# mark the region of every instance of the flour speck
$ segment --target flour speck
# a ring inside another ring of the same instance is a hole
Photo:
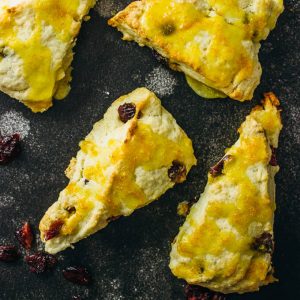
[[[168,96],[172,94],[176,85],[177,85],[177,81],[170,71],[160,66],[155,68],[148,74],[147,74],[145,79],[146,87],[148,88],[159,96],[159,97]]]
[[[4,194],[0,194],[0,208],[12,207],[15,203],[15,198],[10,195]]]
[[[293,139],[296,144],[300,144],[300,131],[298,125],[298,124],[300,117],[300,111],[299,107],[294,105],[289,105],[291,106],[287,108],[287,112],[289,115],[289,121],[291,122],[292,126],[292,130],[288,131],[288,134],[293,137]]]
[[[138,254],[139,259],[137,263],[137,280],[134,284],[133,290],[135,293],[134,299],[141,300],[160,299],[160,291],[155,288],[157,286],[164,286],[164,299],[172,299],[171,294],[171,289],[168,284],[169,278],[165,271],[168,267],[168,262],[165,255],[170,251],[165,248],[169,247],[166,245],[164,250],[160,249],[156,247],[149,247],[138,250]]]
[[[116,1],[112,0],[100,0],[102,1],[98,1],[95,7],[96,11],[98,12],[101,17],[106,18],[110,18],[123,8],[121,3],[116,3]]]
[[[107,294],[107,299],[113,299],[120,300],[125,299],[121,292],[121,280],[118,278],[114,278],[116,279],[112,279],[109,283],[111,292]]]
[[[44,245],[41,239],[39,234],[35,234],[36,247],[38,251],[44,251]]]
[[[10,135],[14,133],[19,133],[22,139],[23,139],[29,134],[30,128],[30,121],[23,116],[22,113],[18,112],[14,110],[12,110],[5,113],[1,116],[0,117],[0,135],[4,136],[6,135]]]

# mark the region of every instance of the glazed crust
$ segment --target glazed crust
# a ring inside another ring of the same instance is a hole
[[[175,276],[184,279],[189,283],[198,285],[224,293],[242,293],[256,291],[262,286],[274,281],[272,263],[273,241],[273,225],[275,206],[275,188],[274,177],[280,168],[273,162],[272,153],[278,145],[278,137],[282,126],[278,106],[279,102],[273,93],[265,94],[265,99],[262,106],[257,106],[246,119],[239,129],[240,136],[238,140],[231,148],[227,149],[221,168],[215,166],[208,176],[208,181],[204,191],[197,203],[193,206],[172,246],[170,265],[171,270]]]
[[[182,182],[191,168],[196,162],[191,141],[178,125],[173,117],[162,107],[159,99],[151,92],[144,88],[140,88],[114,102],[105,114],[103,119],[95,124],[93,129],[87,137],[80,144],[80,149],[76,157],[72,159],[66,173],[70,181],[68,185],[60,194],[58,201],[49,208],[40,223],[41,238],[46,243],[46,252],[55,253],[69,247],[76,242],[103,228],[111,221],[121,216],[127,216],[137,209],[144,206],[157,199],[176,183],[169,175],[169,169],[178,161],[185,167],[185,172],[176,182]],[[118,108],[126,103],[134,103],[136,108],[134,117],[125,123],[121,121],[118,112]],[[51,239],[47,240],[47,233],[52,224],[58,220],[62,221],[63,225],[58,235]]]
[[[75,44],[82,22],[91,7],[95,4],[95,0],[84,0],[72,1],[52,0],[48,1],[36,0],[2,0],[0,4],[0,90],[10,96],[19,100],[27,106],[34,112],[43,112],[52,106],[52,98],[61,99],[67,95],[70,89],[71,73],[71,64],[73,57],[72,49]]]
[[[224,93],[233,99],[241,101],[250,100],[256,87],[259,83],[261,74],[261,67],[257,57],[260,46],[260,40],[265,39],[270,31],[275,25],[276,20],[283,9],[282,0],[235,1],[225,2],[220,0],[216,1],[190,0],[179,1],[169,0],[143,0],[131,3],[128,7],[109,20],[109,25],[116,27],[123,33],[123,40],[134,40],[142,46],[145,45],[155,50],[169,61],[170,66],[207,85]]]

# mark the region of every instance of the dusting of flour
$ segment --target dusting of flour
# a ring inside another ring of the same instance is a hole
[[[292,126],[291,125],[292,130],[290,130],[286,133],[291,136],[294,142],[299,145],[300,143],[300,131],[298,125],[298,124],[300,117],[300,110],[299,106],[293,105],[291,103],[290,107],[286,107],[288,108],[286,109],[289,114],[289,120]]]
[[[102,1],[98,1],[95,7],[96,10],[101,17],[105,18],[109,18],[116,14],[118,12],[123,9],[123,5],[120,3],[115,3],[118,1],[110,0],[100,0]]]
[[[1,208],[12,207],[15,203],[15,198],[10,195],[4,194],[0,194],[0,210]]]
[[[145,80],[146,87],[152,91],[160,97],[167,96],[171,95],[173,93],[174,89],[177,84],[177,81],[170,71],[160,66],[159,67],[155,67],[150,73],[146,75]]]
[[[12,110],[5,113],[1,116],[0,117],[0,135],[4,136],[6,135],[10,135],[14,133],[19,133],[22,139],[23,139],[28,136],[30,129],[30,121],[23,116],[22,113],[18,112],[14,110]]]

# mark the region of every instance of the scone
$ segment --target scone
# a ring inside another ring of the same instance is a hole
[[[276,161],[275,150],[278,145],[278,137],[282,126],[278,107],[280,101],[271,93],[267,93],[262,105],[255,108],[240,127],[239,132],[240,136],[238,140],[231,148],[227,149],[225,155],[210,171],[208,175],[208,182],[203,193],[197,203],[192,206],[191,210],[173,243],[171,252],[170,267],[173,274],[191,284],[198,285],[224,293],[244,293],[258,290],[260,286],[267,285],[275,280],[273,276],[272,257],[274,241],[273,224],[275,205],[275,188],[274,177],[279,169]]]
[[[52,104],[52,98],[62,99],[69,94],[71,77],[71,64],[73,57],[72,49],[76,42],[76,37],[78,34],[83,20],[91,7],[95,4],[95,0],[15,0],[0,0],[0,90],[10,96],[19,100],[27,106],[34,112],[42,112],[48,109]]]
[[[50,253],[56,253],[70,246],[74,243],[105,227],[109,222],[121,216],[128,216],[135,210],[148,204],[158,198],[177,183],[183,182],[190,168],[197,163],[193,153],[192,142],[178,125],[172,115],[163,108],[159,99],[151,92],[145,88],[139,88],[131,93],[116,100],[107,111],[103,119],[95,124],[93,129],[80,145],[81,150],[77,153],[77,157],[72,159],[66,173],[70,181],[67,187],[60,193],[58,201],[49,208],[40,223],[41,238],[45,243],[45,250]]]
[[[142,0],[133,2],[125,9],[108,21],[110,25],[118,28],[123,34],[123,40],[134,40],[142,46],[146,45],[152,48],[168,60],[171,67],[186,74],[189,78],[188,82],[193,87],[197,86],[193,80],[199,83],[205,84],[202,89],[206,95],[211,94],[207,92],[207,86],[223,93],[236,100],[242,101],[251,99],[254,91],[260,81],[261,73],[261,68],[258,58],[258,53],[260,46],[260,41],[266,38],[275,25],[277,18],[283,10],[283,0],[233,0],[229,1],[219,0]],[[201,87],[197,87],[198,92]]]

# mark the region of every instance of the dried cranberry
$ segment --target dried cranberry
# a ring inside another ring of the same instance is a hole
[[[271,156],[271,158],[269,162],[270,165],[272,166],[276,166],[278,165],[276,155],[276,148],[275,148],[271,146],[271,153],[272,151]]]
[[[85,268],[81,267],[68,267],[64,270],[63,271],[63,276],[69,281],[75,284],[82,285],[86,285],[90,284],[91,280],[91,278],[88,272]]]
[[[10,246],[12,245],[7,246],[1,245],[0,248],[0,261],[7,262],[11,262],[15,261],[19,258],[19,254],[17,248],[14,246]]]
[[[29,255],[25,257],[25,260],[26,262],[29,266],[30,272],[39,274],[45,272],[47,267],[46,258],[44,255],[40,254],[32,254],[34,255]]]
[[[210,169],[210,171],[209,171],[212,176],[215,177],[222,174],[222,173],[224,166],[225,161],[228,161],[232,159],[232,156],[230,155],[226,155],[212,167]]]
[[[174,160],[172,163],[172,165],[168,170],[168,176],[172,181],[176,183],[180,183],[184,181],[186,178],[186,173],[187,173],[185,165],[178,161]]]
[[[33,236],[31,228],[28,222],[26,222],[20,229],[15,232],[16,236],[20,244],[27,250],[31,248],[33,240]]]
[[[125,103],[121,105],[120,105],[118,109],[118,112],[120,120],[124,123],[126,123],[126,122],[134,117],[136,112],[136,107],[134,103]]]
[[[7,56],[5,52],[4,54],[4,49],[2,49],[4,48],[0,49],[0,56],[1,58],[5,58]]]
[[[176,28],[174,24],[169,22],[165,24],[164,23],[161,27],[161,30],[163,34],[163,35],[168,36],[175,32]]]
[[[65,208],[64,209],[70,214],[74,214],[76,212],[76,208],[73,206],[69,206]]]
[[[267,232],[263,232],[260,236],[256,237],[253,243],[252,242],[252,247],[253,249],[264,253],[268,253],[272,254],[274,250],[274,246],[273,237],[271,233]]]
[[[14,159],[20,152],[21,151],[20,140],[20,135],[16,133],[10,136],[6,136],[2,137],[0,135],[0,164],[4,164],[8,163]]]
[[[57,261],[57,259],[52,255],[47,253],[41,252],[37,252],[37,253],[30,255],[25,256],[25,260],[28,265],[29,265],[30,269],[31,272],[39,274],[44,272],[47,270],[51,269],[56,265]]]
[[[62,227],[64,223],[62,220],[56,220],[51,224],[49,228],[45,233],[45,241],[47,241],[55,237],[59,234]]]
[[[187,285],[185,288],[186,299],[189,300],[224,300],[226,299],[224,295],[220,293],[214,292],[202,287],[193,285]]]

